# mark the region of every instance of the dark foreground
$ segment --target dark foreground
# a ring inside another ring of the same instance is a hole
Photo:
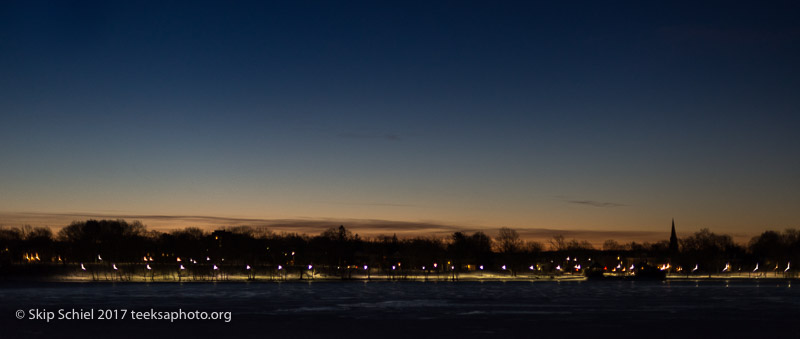
[[[0,338],[137,338],[160,337],[200,338],[263,338],[360,337],[392,338],[403,337],[502,337],[699,338],[779,336],[783,338],[800,338],[800,286],[794,286],[788,281],[726,281],[634,282],[628,281],[588,282],[469,282],[447,283],[394,282],[344,283],[325,282],[305,283],[197,283],[187,284],[165,283],[0,283]],[[101,310],[178,311],[230,312],[230,320],[132,320],[129,313],[123,320],[97,320]],[[59,310],[93,310],[94,320],[31,319],[30,309],[49,312],[57,318]],[[16,318],[17,310],[26,311],[22,320]]]

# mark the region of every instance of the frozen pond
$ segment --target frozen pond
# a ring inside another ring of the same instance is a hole
[[[496,336],[527,337],[545,335],[612,337],[698,337],[783,335],[794,338],[800,337],[800,286],[781,280],[749,281],[708,281],[634,282],[630,281],[574,282],[429,282],[197,283],[4,283],[0,284],[2,338],[26,337],[146,337],[153,333],[197,337],[323,337],[364,336],[369,333],[378,337],[439,336]],[[228,312],[230,321],[184,319],[170,320],[125,319],[97,320],[99,310],[123,310],[147,313],[177,311]],[[31,309],[53,313],[57,318],[59,310],[93,310],[93,319],[74,320],[60,319],[29,319]],[[14,316],[17,310],[25,310],[25,318],[20,320]]]

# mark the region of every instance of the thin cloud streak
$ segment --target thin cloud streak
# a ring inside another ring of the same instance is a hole
[[[568,200],[569,203],[585,205],[602,208],[613,207],[620,207],[627,206],[624,204],[617,203],[611,202],[605,202],[590,200]]]

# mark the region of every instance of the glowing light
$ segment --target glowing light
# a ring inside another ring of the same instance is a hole
[[[293,252],[292,250],[291,255],[294,256],[295,254],[294,250]]]
[[[698,270],[699,268],[699,264],[695,264],[697,265],[692,269],[692,272],[694,272]]]
[[[394,264],[392,267],[392,270],[395,270],[396,268],[396,267]]]
[[[529,268],[530,270],[534,270],[534,266],[532,264]]]
[[[433,267],[436,268],[438,267],[438,263],[434,263]]]
[[[246,269],[249,270],[251,270],[251,266],[250,265],[246,265]]]
[[[220,269],[216,266],[218,265],[213,265],[213,270],[217,270]]]
[[[754,272],[756,272],[759,268],[759,264],[757,263],[753,271]]]
[[[115,264],[112,264],[112,268],[115,270],[119,270],[118,269]]]
[[[277,268],[279,270],[281,270],[283,268],[282,265],[278,265]]]
[[[102,261],[101,255],[98,254],[97,256],[98,260]]]
[[[180,257],[177,257],[176,260],[177,262],[181,262],[182,261]]]
[[[422,270],[425,270],[426,268],[426,266],[422,266]]]
[[[309,264],[308,266],[308,270],[310,270],[314,267],[313,266]]]
[[[503,270],[506,270],[507,269],[506,265],[504,265],[500,268]]]
[[[556,270],[560,270],[558,271],[562,270],[561,266],[559,264],[556,268]]]
[[[636,267],[632,264],[629,269],[632,270],[636,269],[634,268]]]
[[[152,270],[151,266],[148,264],[146,266],[147,270]]]
[[[455,268],[455,266],[451,266],[451,270],[454,270]]]
[[[570,257],[568,257],[567,256],[566,261],[570,261]]]
[[[80,264],[82,270],[85,271],[86,271],[86,269],[83,263]]]
[[[180,266],[180,270],[185,270],[185,268],[182,264]]]
[[[724,272],[729,271],[730,267],[729,263],[726,263],[726,264],[723,270],[721,271]]]
[[[368,268],[367,264],[366,266],[365,264],[363,267],[364,270],[367,270]],[[424,270],[424,267],[423,268]]]
[[[787,265],[786,269],[783,271],[785,272],[789,271],[790,267],[790,262],[788,262]]]
[[[577,265],[574,266],[574,267],[576,270],[577,271],[581,269],[581,265],[579,264]]]
[[[483,270],[484,268],[483,264],[482,266],[481,264],[479,267],[480,270]]]
[[[148,259],[145,255],[144,260],[146,263],[148,260]]]
[[[209,261],[210,261],[210,257],[207,256],[206,260]]]

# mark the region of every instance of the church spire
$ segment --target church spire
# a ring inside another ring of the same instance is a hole
[[[678,252],[678,240],[676,235],[674,219],[673,217],[672,221],[672,225],[670,241],[669,248],[671,254],[674,254]]]

